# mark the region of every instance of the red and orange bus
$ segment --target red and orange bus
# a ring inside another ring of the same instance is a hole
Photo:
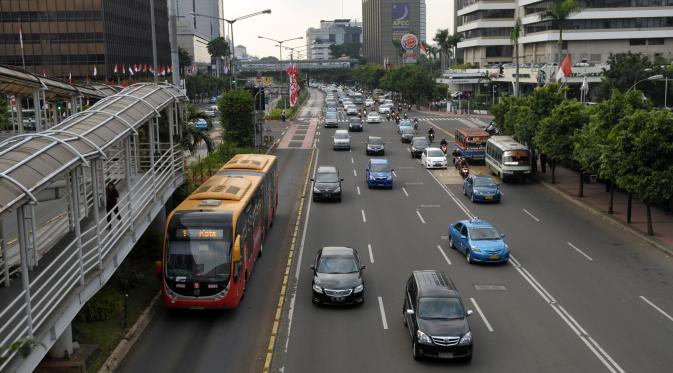
[[[278,201],[277,157],[271,155],[249,154],[239,154],[233,158],[188,197],[169,214],[164,231],[163,250],[163,260],[158,267],[161,274],[164,305],[175,308],[210,308],[223,309],[236,307],[245,293],[246,283],[250,277],[257,258],[262,255],[264,239],[273,221]]]
[[[485,159],[486,142],[487,142],[490,135],[489,133],[480,128],[457,128],[454,133],[454,145],[457,150],[459,155],[467,160],[477,160],[481,161]]]

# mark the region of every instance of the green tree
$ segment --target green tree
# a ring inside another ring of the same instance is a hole
[[[447,41],[449,48],[449,52],[450,60],[453,59],[454,66],[457,62],[456,49],[457,51],[457,44],[461,42],[465,36],[461,33],[458,33],[451,35],[448,37]]]
[[[550,0],[549,4],[545,11],[539,16],[544,20],[552,20],[552,27],[559,28],[559,37],[558,42],[559,56],[558,63],[561,64],[562,58],[563,32],[565,24],[570,16],[578,12],[582,9],[577,0]]]
[[[433,94],[433,89],[428,87],[434,87],[435,83],[432,74],[426,69],[413,63],[412,65],[405,65],[401,67],[387,70],[381,81],[381,86],[386,89],[399,92],[405,100],[415,104],[420,103],[424,100],[429,98]]]
[[[352,71],[353,79],[359,83],[362,86],[366,88],[371,89],[379,88],[381,78],[385,75],[385,70],[382,65],[374,64],[357,65]]]
[[[509,129],[511,135],[518,141],[532,148],[533,139],[536,132],[538,121],[533,111],[529,105],[515,105],[510,107],[504,117],[505,128]]]
[[[613,89],[617,89],[625,93],[637,83],[635,88],[641,91],[658,106],[663,106],[664,102],[664,97],[663,92],[665,85],[663,81],[651,81],[646,78],[656,75],[672,76],[671,71],[667,70],[666,66],[661,66],[650,61],[648,57],[639,53],[629,53],[611,54],[607,62],[609,69],[603,69],[603,77],[596,89],[596,96],[600,99],[608,99],[611,95]]]
[[[602,166],[609,168],[611,173],[615,175],[615,182],[621,188],[633,194],[646,205],[647,213],[647,230],[649,235],[654,235],[651,213],[651,205],[660,201],[670,199],[673,195],[673,163],[669,162],[673,154],[673,113],[661,110],[652,111],[636,110],[635,112],[623,118],[610,132],[607,138],[607,150],[603,155]]]
[[[208,42],[207,47],[208,53],[214,58],[219,58],[226,57],[230,55],[230,46],[228,42],[222,37],[218,37]]]
[[[182,148],[186,150],[193,155],[196,151],[197,146],[202,142],[206,143],[207,152],[210,154],[214,149],[214,143],[207,131],[200,130],[195,128],[195,122],[199,119],[204,119],[211,123],[205,112],[201,111],[193,104],[189,104],[187,107],[185,122],[183,123],[181,143]]]
[[[184,67],[187,66],[192,65],[193,61],[192,57],[187,50],[183,49],[184,48],[179,47],[178,52],[179,61],[179,65],[181,72],[184,72]]]
[[[279,61],[280,60],[276,57],[272,56],[268,56],[266,57],[261,58],[257,61],[260,63],[278,63]]]
[[[510,35],[510,39],[511,43],[515,46],[515,62],[516,70],[515,91],[515,96],[518,97],[520,96],[519,71],[519,40],[521,29],[521,21],[520,17],[517,17],[514,26],[511,31]]]
[[[359,42],[352,42],[344,43],[339,45],[335,44],[330,45],[329,47],[332,58],[339,58],[343,56],[346,56],[353,59],[360,59],[360,52],[363,45]]]
[[[448,29],[438,29],[433,39],[437,44],[440,53],[441,69],[443,72],[446,68],[450,53],[449,34]]]
[[[519,98],[511,96],[507,96],[501,98],[499,103],[491,106],[491,113],[494,117],[494,120],[499,133],[507,135],[512,135],[514,131],[512,126],[504,119],[509,110],[514,106],[528,106],[528,97]]]
[[[551,115],[543,119],[540,124],[534,137],[534,141],[537,146],[543,148],[548,157],[552,160],[551,165],[552,183],[555,183],[555,167],[557,163],[568,164],[574,160],[572,152],[573,146],[573,135],[587,123],[589,118],[587,111],[583,105],[575,100],[568,100],[563,101],[552,110]]]
[[[254,146],[254,99],[252,95],[248,90],[240,89],[235,89],[224,93],[218,100],[218,107],[221,114],[221,122],[224,129],[223,138],[229,142],[241,146]]]
[[[10,118],[9,111],[10,109],[8,103],[7,97],[3,95],[0,95],[0,130],[5,129],[10,129],[9,116]]]

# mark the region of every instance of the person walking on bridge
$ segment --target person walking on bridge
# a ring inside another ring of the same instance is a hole
[[[119,215],[119,211],[117,205],[119,197],[119,194],[113,182],[111,181],[107,184],[106,191],[106,208],[107,218],[108,224],[111,220],[112,215],[108,214],[114,209],[114,213],[117,214],[117,218],[121,221],[121,217]]]

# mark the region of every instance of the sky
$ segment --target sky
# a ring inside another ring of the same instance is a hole
[[[236,22],[234,28],[235,44],[247,46],[247,53],[258,57],[273,56],[278,57],[279,51],[274,42],[258,38],[259,35],[279,40],[288,39],[301,36],[305,38],[307,28],[312,27],[319,27],[320,20],[331,20],[337,18],[347,18],[362,21],[362,0],[224,0],[224,18],[234,18],[266,9],[272,9],[272,14],[265,14]],[[429,44],[437,29],[448,27],[449,20],[450,3],[454,0],[426,0],[427,14],[427,36]],[[296,40],[284,44],[291,47],[305,45],[305,40]],[[283,58],[287,57],[287,51],[283,50]]]

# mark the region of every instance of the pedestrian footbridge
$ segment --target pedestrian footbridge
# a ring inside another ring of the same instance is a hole
[[[158,213],[162,211],[167,200],[184,181],[184,161],[180,141],[186,96],[172,85],[137,84],[102,99],[87,110],[74,114],[55,126],[41,132],[20,134],[0,142],[0,347],[22,340],[39,341],[26,357],[12,350],[0,350],[0,372],[32,371],[52,347],[68,350],[71,322],[83,305],[105,284]],[[117,205],[111,209],[105,207],[105,187],[110,183],[114,184],[120,195]]]

